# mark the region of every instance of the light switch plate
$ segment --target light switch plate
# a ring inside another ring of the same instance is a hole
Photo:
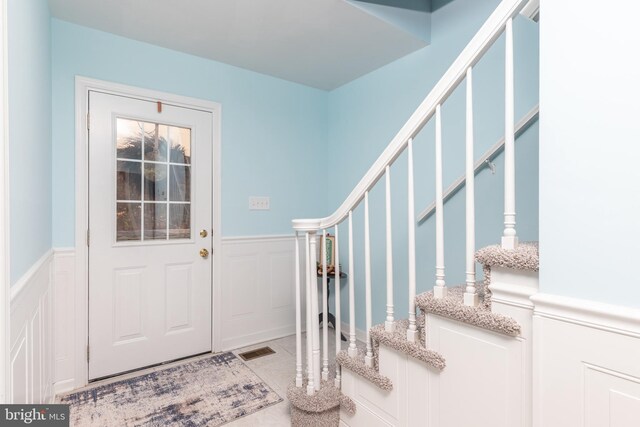
[[[270,197],[262,196],[251,196],[249,199],[249,209],[252,210],[270,210]]]

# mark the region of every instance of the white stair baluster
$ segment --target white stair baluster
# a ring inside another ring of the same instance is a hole
[[[323,260],[322,263],[322,291],[323,299],[322,303],[323,311],[323,333],[322,348],[323,356],[322,379],[327,382],[329,375],[329,362],[328,357],[329,353],[328,342],[328,298],[327,267],[326,258],[327,260],[326,236],[327,232],[323,229],[323,235],[321,240],[322,246],[322,251],[321,251]]]
[[[408,267],[409,297],[409,323],[407,331],[407,340],[411,342],[418,342],[418,333],[416,321],[416,309],[415,305],[416,289],[416,263],[415,222],[414,187],[413,158],[413,140],[411,137],[408,141],[407,153],[408,151]]]
[[[303,380],[302,367],[302,346],[301,315],[301,290],[300,269],[299,238],[297,230],[295,236],[295,300],[296,322],[296,387],[302,387]]]
[[[341,351],[341,335],[342,337],[341,328],[341,302],[340,287],[341,283],[340,278],[339,237],[339,224],[336,224],[335,229],[335,274],[334,282],[335,300],[335,323],[334,327],[335,331],[336,346],[336,354]],[[336,363],[335,386],[339,388],[341,387],[341,366]]]
[[[514,120],[514,70],[513,41],[512,18],[506,22],[505,35],[505,146],[504,150],[505,168],[504,191],[504,230],[501,243],[503,248],[508,249],[515,249],[518,245],[518,239],[515,227],[516,223],[515,200],[515,143]]]
[[[313,366],[314,386],[315,390],[319,390],[321,385],[321,354],[320,347],[319,324],[319,311],[318,300],[317,277],[317,271],[316,260],[318,259],[317,254],[317,234],[315,231],[310,233],[310,274],[312,282],[311,299],[312,310],[313,360]]]
[[[305,232],[305,262],[306,294],[306,312],[307,322],[306,326],[307,360],[307,378],[308,376],[307,391],[307,395],[313,395],[315,391],[314,381],[313,358],[313,335],[312,330],[313,326],[312,317],[312,301],[311,297],[312,291],[312,284],[310,272],[310,261],[311,257],[310,250],[310,232]]]
[[[349,285],[349,311],[350,325],[348,355],[355,358],[358,354],[356,344],[356,336],[355,313],[354,265],[353,244],[353,231],[352,210],[349,213],[349,229],[348,233],[349,247],[349,271],[348,275]]]
[[[387,295],[385,330],[392,333],[395,330],[393,296],[393,267],[392,244],[391,205],[390,171],[390,167],[386,166],[385,171],[385,184],[386,190],[385,194],[386,214],[386,273]]]
[[[370,367],[373,367],[373,353],[370,332],[372,325],[372,303],[371,299],[372,295],[371,286],[371,264],[370,241],[369,207],[369,191],[365,192],[364,204],[365,244],[365,297],[366,319],[366,347],[365,364]]]
[[[466,80],[466,157],[465,161],[466,201],[466,287],[464,295],[464,304],[468,306],[478,306],[478,296],[475,285],[476,278],[475,273],[475,215],[474,154],[474,145],[473,104],[472,68],[467,69]]]
[[[434,296],[439,299],[444,298],[447,294],[447,288],[445,287],[444,244],[443,186],[442,181],[442,136],[441,113],[441,106],[437,104],[436,111],[436,121],[435,126],[436,130],[435,141],[435,199],[436,239],[436,278],[434,290]]]

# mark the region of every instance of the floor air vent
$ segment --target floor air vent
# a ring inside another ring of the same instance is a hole
[[[269,347],[264,347],[241,353],[239,355],[243,360],[247,361],[272,354],[276,354],[274,353],[276,352]]]

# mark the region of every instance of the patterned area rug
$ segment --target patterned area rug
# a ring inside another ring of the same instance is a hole
[[[136,377],[87,389],[60,397],[60,403],[70,404],[71,426],[81,427],[94,426],[217,426],[252,413],[283,400],[232,353],[228,352],[175,366]]]

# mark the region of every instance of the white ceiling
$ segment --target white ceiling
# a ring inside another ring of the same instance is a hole
[[[57,18],[133,39],[219,61],[325,90],[331,90],[426,45],[423,40],[342,0],[69,0],[50,0],[52,14]]]

